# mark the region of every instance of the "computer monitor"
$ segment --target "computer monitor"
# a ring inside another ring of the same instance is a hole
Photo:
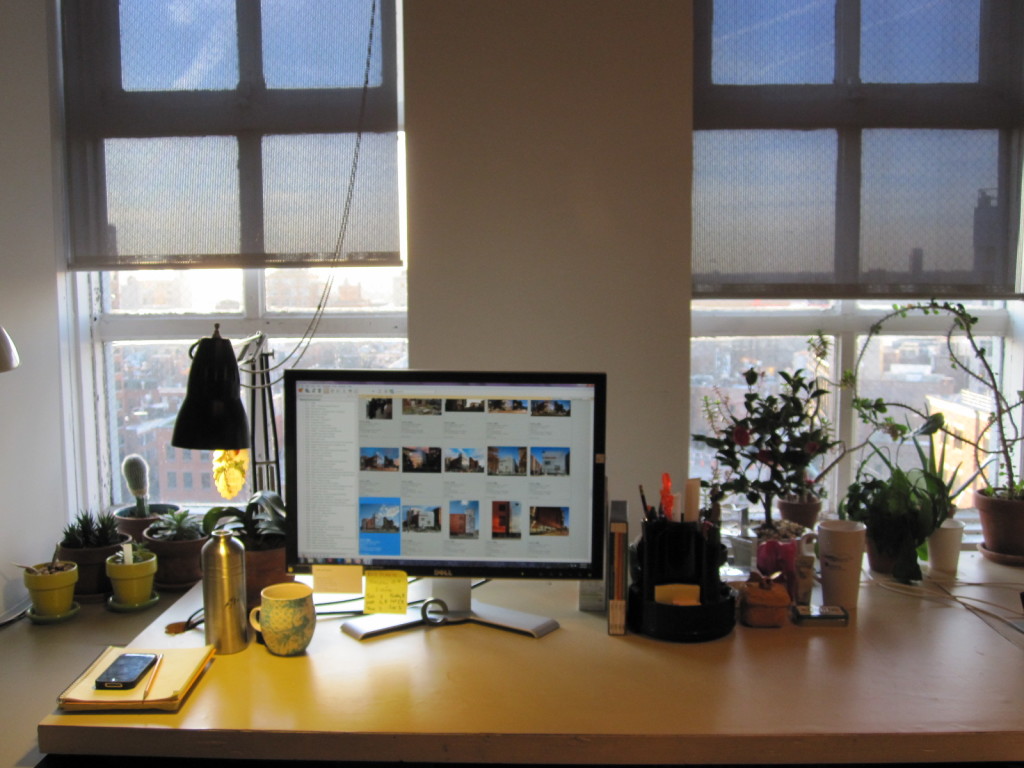
[[[425,621],[472,620],[540,636],[559,626],[550,619],[480,604],[470,596],[471,578],[595,579],[602,575],[605,506],[605,426],[606,376],[602,373],[483,372],[396,370],[288,370],[284,382],[288,565],[295,572],[309,572],[314,565],[350,564],[372,569],[393,569],[432,579],[427,603],[447,611],[437,616],[425,609],[411,608],[407,616],[380,614],[363,616],[345,623],[345,632],[359,638]]]

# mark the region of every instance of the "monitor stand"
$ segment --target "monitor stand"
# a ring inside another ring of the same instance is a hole
[[[404,614],[368,614],[344,621],[342,631],[359,640],[415,626],[472,622],[537,637],[541,637],[559,628],[559,624],[553,619],[478,602],[471,597],[472,581],[468,578],[429,578],[410,584],[410,602],[418,600],[422,595],[423,604],[412,607]]]

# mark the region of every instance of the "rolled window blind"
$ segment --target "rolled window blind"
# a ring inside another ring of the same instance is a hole
[[[83,0],[62,4],[68,186],[71,238],[69,268],[87,270],[174,267],[268,267],[395,263],[399,261],[399,136],[397,96],[395,8],[392,0],[276,0],[174,4]]]

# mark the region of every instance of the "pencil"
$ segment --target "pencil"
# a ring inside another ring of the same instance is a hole
[[[148,681],[141,700],[145,701],[149,694],[158,673],[163,658],[163,654],[158,654],[157,659],[154,665],[153,670]]]

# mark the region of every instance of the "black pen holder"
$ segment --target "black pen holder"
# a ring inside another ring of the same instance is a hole
[[[679,642],[701,642],[719,638],[731,633],[736,621],[736,592],[720,580],[719,568],[725,562],[726,554],[717,526],[706,523],[673,522],[661,519],[644,522],[634,564],[633,583],[630,588],[627,620],[630,630],[661,639]],[[699,594],[699,604],[681,605],[655,599],[658,586],[684,590],[692,595]]]

